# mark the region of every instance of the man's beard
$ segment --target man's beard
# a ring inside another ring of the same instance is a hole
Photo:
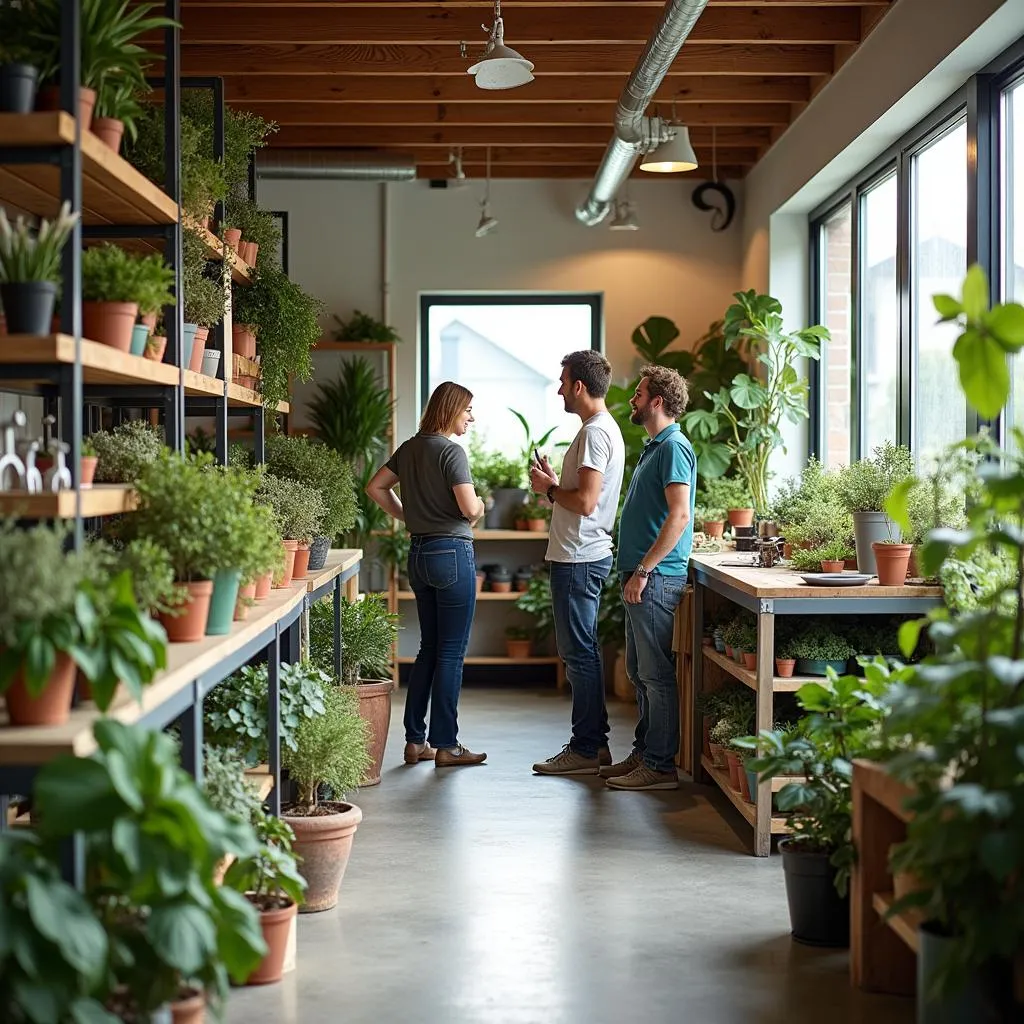
[[[634,409],[630,416],[630,422],[636,425],[644,425],[647,417],[647,409]]]

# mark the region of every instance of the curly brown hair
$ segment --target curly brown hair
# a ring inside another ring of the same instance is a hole
[[[650,399],[661,397],[665,413],[674,420],[679,418],[685,411],[688,405],[689,395],[687,382],[676,370],[660,365],[646,365],[640,369],[640,379],[647,379],[647,391]]]

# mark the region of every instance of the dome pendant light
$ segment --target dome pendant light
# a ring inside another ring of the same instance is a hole
[[[500,0],[495,1],[495,20],[490,30],[490,38],[483,57],[468,69],[468,73],[474,76],[477,87],[486,90],[502,90],[514,88],[531,82],[533,78],[532,71],[535,65],[516,51],[504,45]]]
[[[481,202],[481,215],[475,231],[475,237],[480,238],[493,232],[498,227],[498,221],[491,214],[489,208],[490,166],[490,146],[486,151],[486,178],[484,198]]]
[[[673,134],[671,138],[659,146],[652,152],[641,158],[640,169],[647,172],[664,173],[679,173],[698,169],[698,161],[689,139],[688,127],[677,125],[672,128]]]

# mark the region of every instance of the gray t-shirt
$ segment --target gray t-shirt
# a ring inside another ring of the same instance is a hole
[[[431,535],[454,536],[472,539],[472,528],[461,512],[453,492],[454,485],[473,483],[466,451],[443,435],[418,433],[403,443],[386,463],[388,469],[397,475],[401,483],[401,497],[409,533],[413,535]]]
[[[612,554],[614,527],[624,470],[625,454],[621,431],[610,413],[603,411],[586,420],[566,452],[560,476],[560,485],[571,490],[579,486],[579,469],[590,468],[603,474],[600,494],[596,508],[590,516],[582,516],[556,504],[552,513],[547,560],[557,562],[590,562],[602,560]]]

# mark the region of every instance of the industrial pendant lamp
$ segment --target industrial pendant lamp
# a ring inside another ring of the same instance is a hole
[[[498,227],[498,221],[491,214],[489,208],[490,166],[490,147],[486,151],[486,177],[484,198],[481,202],[481,215],[475,231],[475,237],[480,238],[493,232]]]
[[[627,200],[615,201],[613,218],[609,226],[611,231],[634,231],[639,230],[639,224],[635,207],[633,203]]]
[[[500,0],[495,0],[495,20],[489,31],[490,38],[482,59],[467,69],[468,73],[474,76],[477,87],[486,90],[502,90],[514,88],[528,83],[533,80],[532,71],[535,65],[516,51],[504,45]],[[488,27],[482,26],[486,32]]]
[[[462,148],[460,147],[456,150],[449,152],[449,163],[454,165],[454,170],[452,176],[448,181],[448,187],[452,188],[465,186],[467,179],[463,165],[463,161]]]
[[[673,136],[641,159],[640,169],[647,172],[664,173],[679,173],[693,170],[698,167],[698,161],[689,139],[688,127],[677,125],[672,127]]]

